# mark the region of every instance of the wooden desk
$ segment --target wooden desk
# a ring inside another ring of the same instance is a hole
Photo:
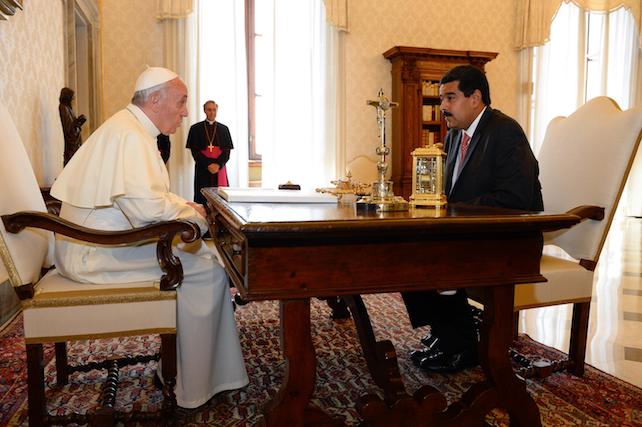
[[[286,363],[284,381],[279,392],[264,408],[267,426],[331,425],[340,423],[308,403],[314,389],[316,361],[310,333],[309,298],[342,295],[349,302],[369,369],[375,381],[384,390],[385,400],[364,395],[360,407],[361,416],[372,425],[477,425],[493,407],[505,407],[515,421],[524,426],[541,426],[538,408],[526,390],[524,382],[513,374],[507,349],[512,339],[514,284],[546,281],[539,271],[543,241],[542,232],[568,227],[579,222],[579,217],[571,214],[535,214],[481,207],[450,207],[441,210],[423,209],[400,212],[358,214],[354,207],[320,204],[227,203],[216,194],[215,189],[204,189],[210,210],[210,229],[232,281],[245,300],[280,300],[281,343]],[[426,385],[410,397],[405,391],[392,345],[389,341],[376,342],[360,294],[450,288],[481,287],[487,294],[480,344],[480,363],[488,380],[470,387],[460,401],[446,408],[446,399],[435,389]]]

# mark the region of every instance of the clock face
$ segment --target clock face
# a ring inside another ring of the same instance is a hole
[[[416,165],[416,178],[415,182],[416,184],[415,193],[420,194],[435,194],[437,189],[436,188],[437,177],[436,175],[438,171],[437,166],[437,159],[433,157],[418,157]]]

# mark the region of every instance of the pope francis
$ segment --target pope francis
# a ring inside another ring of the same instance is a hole
[[[63,202],[60,216],[80,225],[106,230],[123,230],[147,225],[162,220],[184,219],[196,222],[204,233],[208,229],[203,206],[189,202],[170,192],[167,169],[157,149],[156,138],[159,133],[173,134],[186,114],[187,87],[174,72],[164,68],[150,67],[139,76],[131,104],[104,122],[79,149],[52,186],[51,194]],[[202,241],[195,247],[179,246],[175,252],[182,262],[185,278],[177,293],[177,359],[178,365],[176,391],[178,405],[185,408],[197,408],[219,392],[245,386],[248,381],[229,297],[227,274]],[[155,244],[110,248],[85,244],[66,237],[56,237],[56,266],[62,274],[76,281],[99,284],[151,280],[158,279],[162,273],[156,260]]]

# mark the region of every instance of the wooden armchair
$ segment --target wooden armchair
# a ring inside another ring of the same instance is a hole
[[[110,232],[91,230],[74,224],[48,213],[26,153],[6,108],[0,104],[0,166],[4,179],[0,180],[0,254],[8,272],[10,281],[21,301],[24,320],[24,335],[27,352],[29,426],[72,423],[99,425],[110,425],[132,421],[153,421],[158,424],[173,422],[176,406],[174,390],[176,372],[176,289],[181,283],[184,274],[179,259],[172,254],[172,241],[177,232],[186,243],[200,238],[200,231],[196,225],[183,221],[171,221],[126,231]],[[116,387],[118,380],[118,368],[130,363],[139,363],[157,359],[159,355],[95,362],[84,366],[70,366],[67,362],[66,342],[85,339],[139,335],[160,333],[164,400],[160,412],[119,413],[115,409]],[[100,285],[75,282],[62,276],[54,268],[41,277],[41,268],[53,249],[53,231],[79,240],[105,245],[123,245],[157,238],[157,259],[164,274],[158,281]],[[57,384],[67,384],[71,372],[102,368],[107,369],[106,381],[96,411],[90,414],[49,415],[46,408],[43,348],[44,343],[55,343]]]
[[[515,300],[516,328],[519,313],[522,309],[572,303],[573,311],[568,361],[560,365],[576,375],[583,375],[589,320],[590,303],[592,298],[594,272],[642,135],[642,107],[622,111],[612,99],[600,96],[588,102],[568,117],[559,117],[552,120],[547,129],[542,148],[538,157],[545,210],[551,212],[571,211],[587,220],[576,226],[545,235],[545,247],[540,269],[549,282],[540,284],[520,284],[515,287]],[[471,293],[472,298],[483,303],[483,298]],[[565,257],[564,252],[574,259]]]

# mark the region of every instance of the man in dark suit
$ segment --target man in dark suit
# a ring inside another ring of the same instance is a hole
[[[200,190],[205,187],[229,186],[226,164],[229,159],[231,150],[233,146],[229,128],[225,125],[216,121],[218,106],[214,101],[208,99],[203,106],[206,115],[206,119],[191,126],[188,136],[186,147],[190,149],[195,162],[194,193],[194,202],[205,205],[206,201]]]
[[[488,82],[483,72],[474,66],[466,65],[456,67],[447,72],[440,81],[441,109],[449,130],[445,140],[445,150],[447,154],[445,186],[449,203],[460,203],[501,207],[540,212],[543,208],[538,165],[523,130],[516,121],[499,111],[492,109]],[[467,303],[467,293],[463,290],[440,292],[433,291],[402,294],[413,328],[430,325],[432,331],[421,340],[425,348],[411,352],[412,360],[424,369],[440,372],[453,372],[477,364],[477,332],[474,324],[471,307]]]

